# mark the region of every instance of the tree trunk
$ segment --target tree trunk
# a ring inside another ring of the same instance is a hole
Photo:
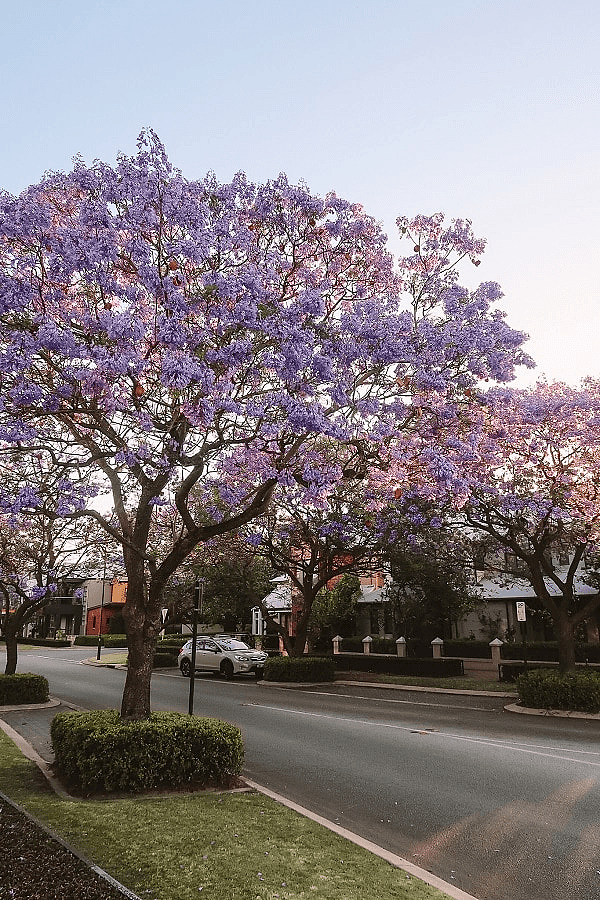
[[[295,621],[295,636],[292,656],[297,657],[304,655],[308,632],[308,625],[314,601],[316,595],[312,585],[304,585],[308,589],[303,593],[302,600],[302,608],[297,610]]]
[[[561,610],[561,614],[555,623],[557,631],[558,643],[559,668],[561,672],[567,672],[575,669],[575,630],[570,617],[567,612]]]
[[[6,656],[5,675],[11,675],[15,674],[17,666],[17,630],[7,625],[4,632],[4,637],[6,644]]]
[[[150,689],[155,646],[160,626],[160,611],[161,597],[156,595],[156,590],[147,592],[144,579],[143,566],[136,566],[132,577],[128,571],[128,582],[127,599],[123,612],[127,628],[128,658],[128,666],[121,707],[121,720],[132,721],[145,719],[151,715],[150,698]]]

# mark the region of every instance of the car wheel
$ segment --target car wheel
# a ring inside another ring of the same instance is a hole
[[[233,663],[229,660],[224,660],[221,664],[220,670],[222,675],[228,680],[232,680],[234,672],[234,668]]]
[[[191,664],[189,660],[184,658],[181,662],[180,665],[181,674],[185,677],[190,677],[191,673]]]

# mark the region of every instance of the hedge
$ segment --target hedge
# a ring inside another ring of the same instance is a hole
[[[444,639],[444,655],[450,657],[458,657],[478,659],[491,659],[491,649],[488,641],[449,639]]]
[[[160,788],[222,786],[229,786],[242,770],[244,751],[240,729],[219,720],[166,712],[154,713],[147,719],[134,722],[121,722],[117,709],[79,713],[70,712],[57,714],[51,722],[51,737],[57,771],[71,789],[83,794],[119,792],[134,793]]]
[[[34,646],[42,646],[58,648],[70,647],[71,645],[70,641],[62,639],[63,640],[57,640],[49,638],[30,638],[17,638],[17,643],[22,643]]]
[[[539,661],[558,661],[558,642],[528,642],[526,646],[526,654],[528,659]],[[593,663],[600,662],[600,643],[580,643],[575,646],[575,660],[582,663],[589,662]],[[504,643],[501,649],[502,659],[524,659],[523,643]]]
[[[28,703],[43,703],[48,701],[49,686],[47,679],[40,675],[27,673],[8,675],[0,675],[0,705]]]
[[[538,669],[525,672],[516,679],[521,704],[526,707],[578,711],[596,713],[600,712],[600,676],[595,672],[588,671],[561,673],[555,670]]]
[[[157,652],[154,653],[153,664],[153,668],[160,668],[177,666],[178,651],[168,652]]]
[[[169,650],[176,648],[178,653],[187,641],[191,639],[191,635],[178,635],[176,636],[168,636],[158,641],[156,645],[156,650],[160,652],[164,648]]]
[[[111,648],[115,647],[120,648],[127,646],[127,635],[123,634],[103,634],[101,637],[101,645],[107,648]],[[80,646],[98,646],[98,635],[79,635],[75,641],[75,645]]]
[[[331,659],[323,657],[309,657],[305,656],[299,657],[279,656],[266,659],[264,677],[265,681],[306,682],[317,682],[332,681],[334,677],[334,667]]]
[[[448,658],[437,659],[429,658],[416,659],[366,654],[347,654],[341,653],[333,655],[332,660],[336,670],[369,672],[378,674],[405,675],[424,677],[456,677],[464,674],[464,665],[462,659]]]

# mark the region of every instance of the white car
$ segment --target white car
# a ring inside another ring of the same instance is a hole
[[[268,655],[264,652],[252,649],[243,642],[228,636],[207,637],[199,636],[196,642],[195,670],[220,672],[223,676],[229,679],[238,674],[254,673],[257,677],[262,678],[264,674],[264,668]],[[180,652],[178,658],[178,665],[182,674],[186,677],[191,675],[192,640],[188,640]]]

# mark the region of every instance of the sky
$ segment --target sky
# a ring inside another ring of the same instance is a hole
[[[0,188],[15,194],[40,180],[45,170],[70,170],[74,156],[114,163],[118,153],[134,154],[138,133],[147,126],[157,131],[173,164],[190,180],[214,171],[222,182],[243,170],[252,181],[263,182],[283,172],[321,196],[331,190],[363,207],[385,227],[394,254],[402,250],[395,223],[397,216],[443,212],[447,218],[468,218],[488,243],[481,267],[467,272],[469,280],[498,281],[506,294],[500,304],[512,326],[531,335],[527,347],[538,368],[519,376],[517,384],[531,384],[540,376],[575,384],[588,374],[600,378],[600,321],[597,218],[600,204],[600,2],[594,0],[280,0],[0,0],[2,17],[0,79],[4,125],[0,148]]]

